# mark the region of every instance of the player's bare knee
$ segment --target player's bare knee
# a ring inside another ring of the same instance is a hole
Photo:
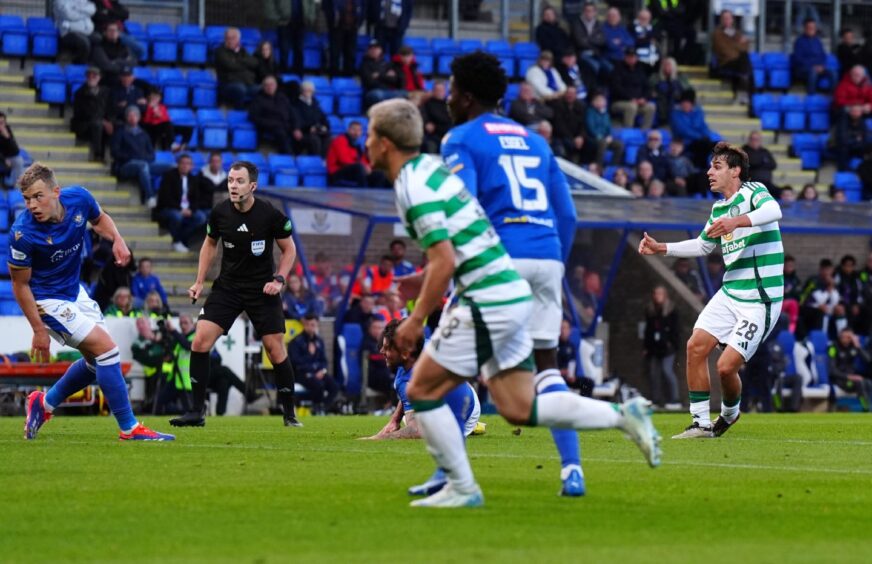
[[[509,402],[503,402],[503,405],[497,406],[500,413],[508,423],[515,425],[526,425],[530,423],[532,408],[532,403],[528,402],[521,398],[514,398]]]
[[[710,351],[708,349],[706,343],[699,339],[692,336],[687,343],[687,354],[688,360],[704,360]]]

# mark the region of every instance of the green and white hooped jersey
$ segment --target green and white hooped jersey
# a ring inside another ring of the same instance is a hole
[[[778,221],[756,226],[741,227],[718,240],[708,237],[705,230],[716,220],[724,216],[734,217],[747,214],[766,203],[774,200],[763,184],[752,182],[744,182],[737,193],[731,199],[718,201],[713,205],[711,215],[699,238],[708,246],[720,244],[725,266],[722,291],[732,299],[743,302],[761,303],[782,301],[784,292],[783,266],[784,253]]]
[[[455,296],[468,299],[481,307],[505,305],[533,299],[529,286],[516,271],[510,258],[480,204],[468,191],[460,178],[452,173],[439,161],[427,155],[419,155],[405,164],[395,182],[396,202],[399,215],[410,235],[424,250],[441,241],[450,240],[455,252]]]

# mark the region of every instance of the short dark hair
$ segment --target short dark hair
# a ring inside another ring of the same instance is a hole
[[[749,156],[740,147],[721,141],[716,144],[712,152],[712,162],[717,158],[722,158],[729,168],[741,167],[740,180],[744,182],[749,180],[750,176]]]
[[[793,255],[787,254],[784,257],[784,262],[795,262],[795,258]]]
[[[390,248],[391,248],[395,245],[399,245],[405,248],[407,247],[406,243],[403,240],[399,239],[395,239],[390,242],[389,247]]]
[[[830,268],[834,266],[832,261],[828,258],[824,258],[820,260],[819,264],[819,268]]]
[[[394,259],[391,255],[385,254],[381,256],[380,261],[389,261],[393,263],[394,261]]]
[[[308,321],[311,320],[319,320],[319,316],[314,312],[313,311],[309,311],[304,314],[303,319]]]
[[[853,28],[849,27],[843,27],[839,32],[839,36],[842,37],[849,33],[854,33],[854,32]]]
[[[809,23],[813,23],[817,24],[817,22],[814,18],[810,17],[809,17],[804,20],[803,21],[803,26],[807,25]]]
[[[186,159],[193,160],[193,158],[191,154],[186,152],[185,153],[181,153],[177,158],[177,163],[181,161],[182,159]]]
[[[220,151],[214,150],[209,152],[209,159],[210,159],[215,156],[217,156],[223,159],[223,155]]]
[[[404,320],[394,319],[387,323],[379,341],[379,347],[380,349],[386,345],[392,347],[394,346],[394,341],[397,329]],[[419,340],[412,354],[416,358],[420,357],[424,347],[425,342],[423,337],[419,339]]]
[[[468,54],[457,57],[451,62],[451,71],[455,87],[462,92],[469,94],[480,104],[487,107],[495,107],[505,95],[508,83],[505,71],[496,57],[488,53],[479,50]]]
[[[851,254],[847,254],[842,257],[840,261],[840,265],[844,265],[846,262],[850,262],[856,265],[857,262],[855,257]]]
[[[237,160],[232,163],[229,170],[237,170],[246,169],[248,172],[250,182],[256,182],[258,178],[258,170],[257,166],[253,163],[249,161],[241,160]]]
[[[144,262],[153,262],[153,261],[150,257],[146,256],[139,259],[138,264],[142,264]]]

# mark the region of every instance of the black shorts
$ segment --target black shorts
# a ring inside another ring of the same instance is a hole
[[[207,298],[202,311],[198,319],[204,319],[219,325],[226,335],[236,319],[242,312],[246,313],[251,321],[258,337],[273,334],[284,334],[285,326],[281,296],[263,294],[262,289],[254,290],[227,289],[216,282]]]

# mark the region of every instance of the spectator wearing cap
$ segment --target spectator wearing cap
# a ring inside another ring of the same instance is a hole
[[[634,47],[626,47],[624,54],[624,60],[616,65],[611,77],[610,92],[612,101],[611,112],[621,116],[624,127],[634,127],[637,115],[642,114],[641,129],[651,129],[656,111],[656,105],[651,101],[652,97],[647,75],[638,63],[638,56]]]
[[[567,33],[561,26],[558,20],[556,11],[551,5],[546,5],[542,10],[542,15],[540,24],[535,28],[535,40],[541,51],[548,51],[556,55],[565,53],[569,51],[574,51],[571,41]]]
[[[357,36],[358,31],[364,19],[364,6],[365,0],[323,0],[322,7],[326,21],[329,39],[330,73],[336,75],[352,76],[354,70]]]
[[[525,79],[532,87],[535,95],[538,99],[546,102],[560,97],[566,89],[566,85],[559,73],[554,67],[553,62],[553,54],[549,51],[542,51],[539,56],[536,64],[531,66],[527,71]]]
[[[620,63],[629,47],[635,49],[635,43],[633,37],[623,23],[620,12],[616,7],[610,7],[606,13],[606,20],[602,27],[603,33],[606,40],[605,56],[614,64]]]
[[[101,162],[104,158],[105,140],[113,135],[115,128],[111,118],[111,106],[109,88],[100,84],[101,73],[97,67],[89,67],[85,74],[86,81],[75,93],[73,99],[73,113],[70,124],[71,129],[79,139],[84,139],[88,141],[90,149],[90,159]]]
[[[641,147],[637,154],[637,162],[647,161],[651,164],[653,171],[653,176],[660,181],[666,182],[669,177],[669,163],[666,149],[663,145],[662,133],[659,130],[653,129],[648,131],[646,138],[646,144]]]
[[[390,58],[400,52],[404,37],[411,20],[413,9],[413,4],[412,0],[370,0],[370,4],[376,4],[379,9],[375,27],[375,37],[384,47]]]
[[[291,101],[292,108],[296,114],[298,129],[293,131],[293,137],[294,153],[299,154],[317,155],[323,157],[329,142],[329,122],[315,95],[315,85],[308,80],[301,83],[299,96]]]
[[[151,177],[162,174],[169,167],[155,162],[155,152],[149,136],[139,125],[141,115],[139,109],[135,106],[129,106],[125,112],[125,125],[117,129],[112,140],[112,155],[114,160],[113,169],[119,179],[136,179],[138,183],[140,192],[140,201],[153,209],[157,203]]]
[[[13,132],[7,121],[6,114],[0,111],[0,160],[0,171],[5,166],[8,171],[8,176],[11,180],[10,186],[14,186],[24,169],[24,160],[21,153]],[[5,171],[3,174],[4,178],[0,178],[0,186],[5,186]]]
[[[274,76],[267,76],[263,81],[261,89],[254,98],[249,107],[249,118],[256,128],[260,139],[269,138],[275,145],[278,151],[283,154],[292,154],[291,133],[299,129],[296,117],[285,94],[279,91],[277,81]]]
[[[449,114],[446,101],[446,85],[444,81],[438,80],[433,82],[433,87],[429,96],[420,107],[424,128],[424,138],[422,146],[422,150],[427,153],[439,153],[442,139],[452,126],[453,123]]]
[[[425,89],[423,76],[418,69],[418,64],[415,59],[414,52],[411,47],[403,46],[396,53],[392,58],[392,64],[394,69],[400,80],[400,89],[410,93],[415,92],[420,93]]]
[[[91,50],[91,37],[95,30],[92,18],[96,11],[96,6],[89,0],[54,0],[54,17],[61,35],[61,47],[72,53],[72,63],[77,64],[84,64],[88,61]]]
[[[197,208],[200,200],[200,178],[192,174],[193,162],[189,154],[181,154],[178,159],[176,167],[165,172],[162,177],[157,197],[157,214],[160,221],[166,226],[170,233],[173,241],[173,250],[177,252],[188,252],[188,246],[192,237],[202,230],[207,221],[206,214]]]
[[[510,118],[523,125],[534,128],[542,121],[550,120],[553,116],[553,110],[548,106],[536,98],[534,89],[529,83],[523,82],[520,86],[518,97],[511,102],[509,113]]]
[[[120,72],[126,67],[136,67],[137,61],[126,45],[119,39],[121,35],[118,23],[111,23],[106,26],[102,39],[92,47],[91,58],[95,66],[101,69],[102,81],[108,86],[113,86],[118,83]]]
[[[134,81],[133,71],[131,67],[125,66],[119,71],[119,82],[111,88],[110,99],[112,107],[112,120],[119,124],[124,121],[124,112],[128,106],[134,105],[139,107],[140,111],[144,113],[146,106],[146,97],[142,90]]]
[[[671,114],[671,127],[673,136],[683,140],[687,151],[691,156],[691,160],[698,169],[704,170],[708,168],[708,157],[714,144],[715,133],[711,131],[705,121],[703,110],[695,104],[695,91],[688,91],[682,94],[678,107]]]
[[[577,56],[573,49],[564,52],[555,65],[564,83],[567,87],[571,86],[575,88],[577,99],[584,102],[588,97],[588,89],[584,81],[584,78],[578,62]]]
[[[384,59],[383,52],[381,45],[377,40],[371,40],[363,57],[360,68],[361,83],[364,91],[364,109],[383,100],[406,96],[402,90],[402,80],[393,65]]]
[[[335,186],[366,187],[382,187],[386,185],[386,180],[381,172],[373,172],[362,146],[362,137],[363,133],[362,124],[356,120],[350,122],[346,132],[335,137],[327,150],[326,163],[330,185]]]
[[[639,60],[639,63],[649,76],[653,73],[659,61],[660,57],[657,45],[659,38],[659,33],[652,24],[652,15],[649,10],[643,8],[638,13],[630,28]]]
[[[240,30],[234,27],[230,27],[225,30],[223,44],[216,48],[214,55],[220,95],[224,101],[237,109],[244,109],[246,102],[255,95],[258,89],[256,81],[256,74],[260,64],[241,44],[241,37]]]

